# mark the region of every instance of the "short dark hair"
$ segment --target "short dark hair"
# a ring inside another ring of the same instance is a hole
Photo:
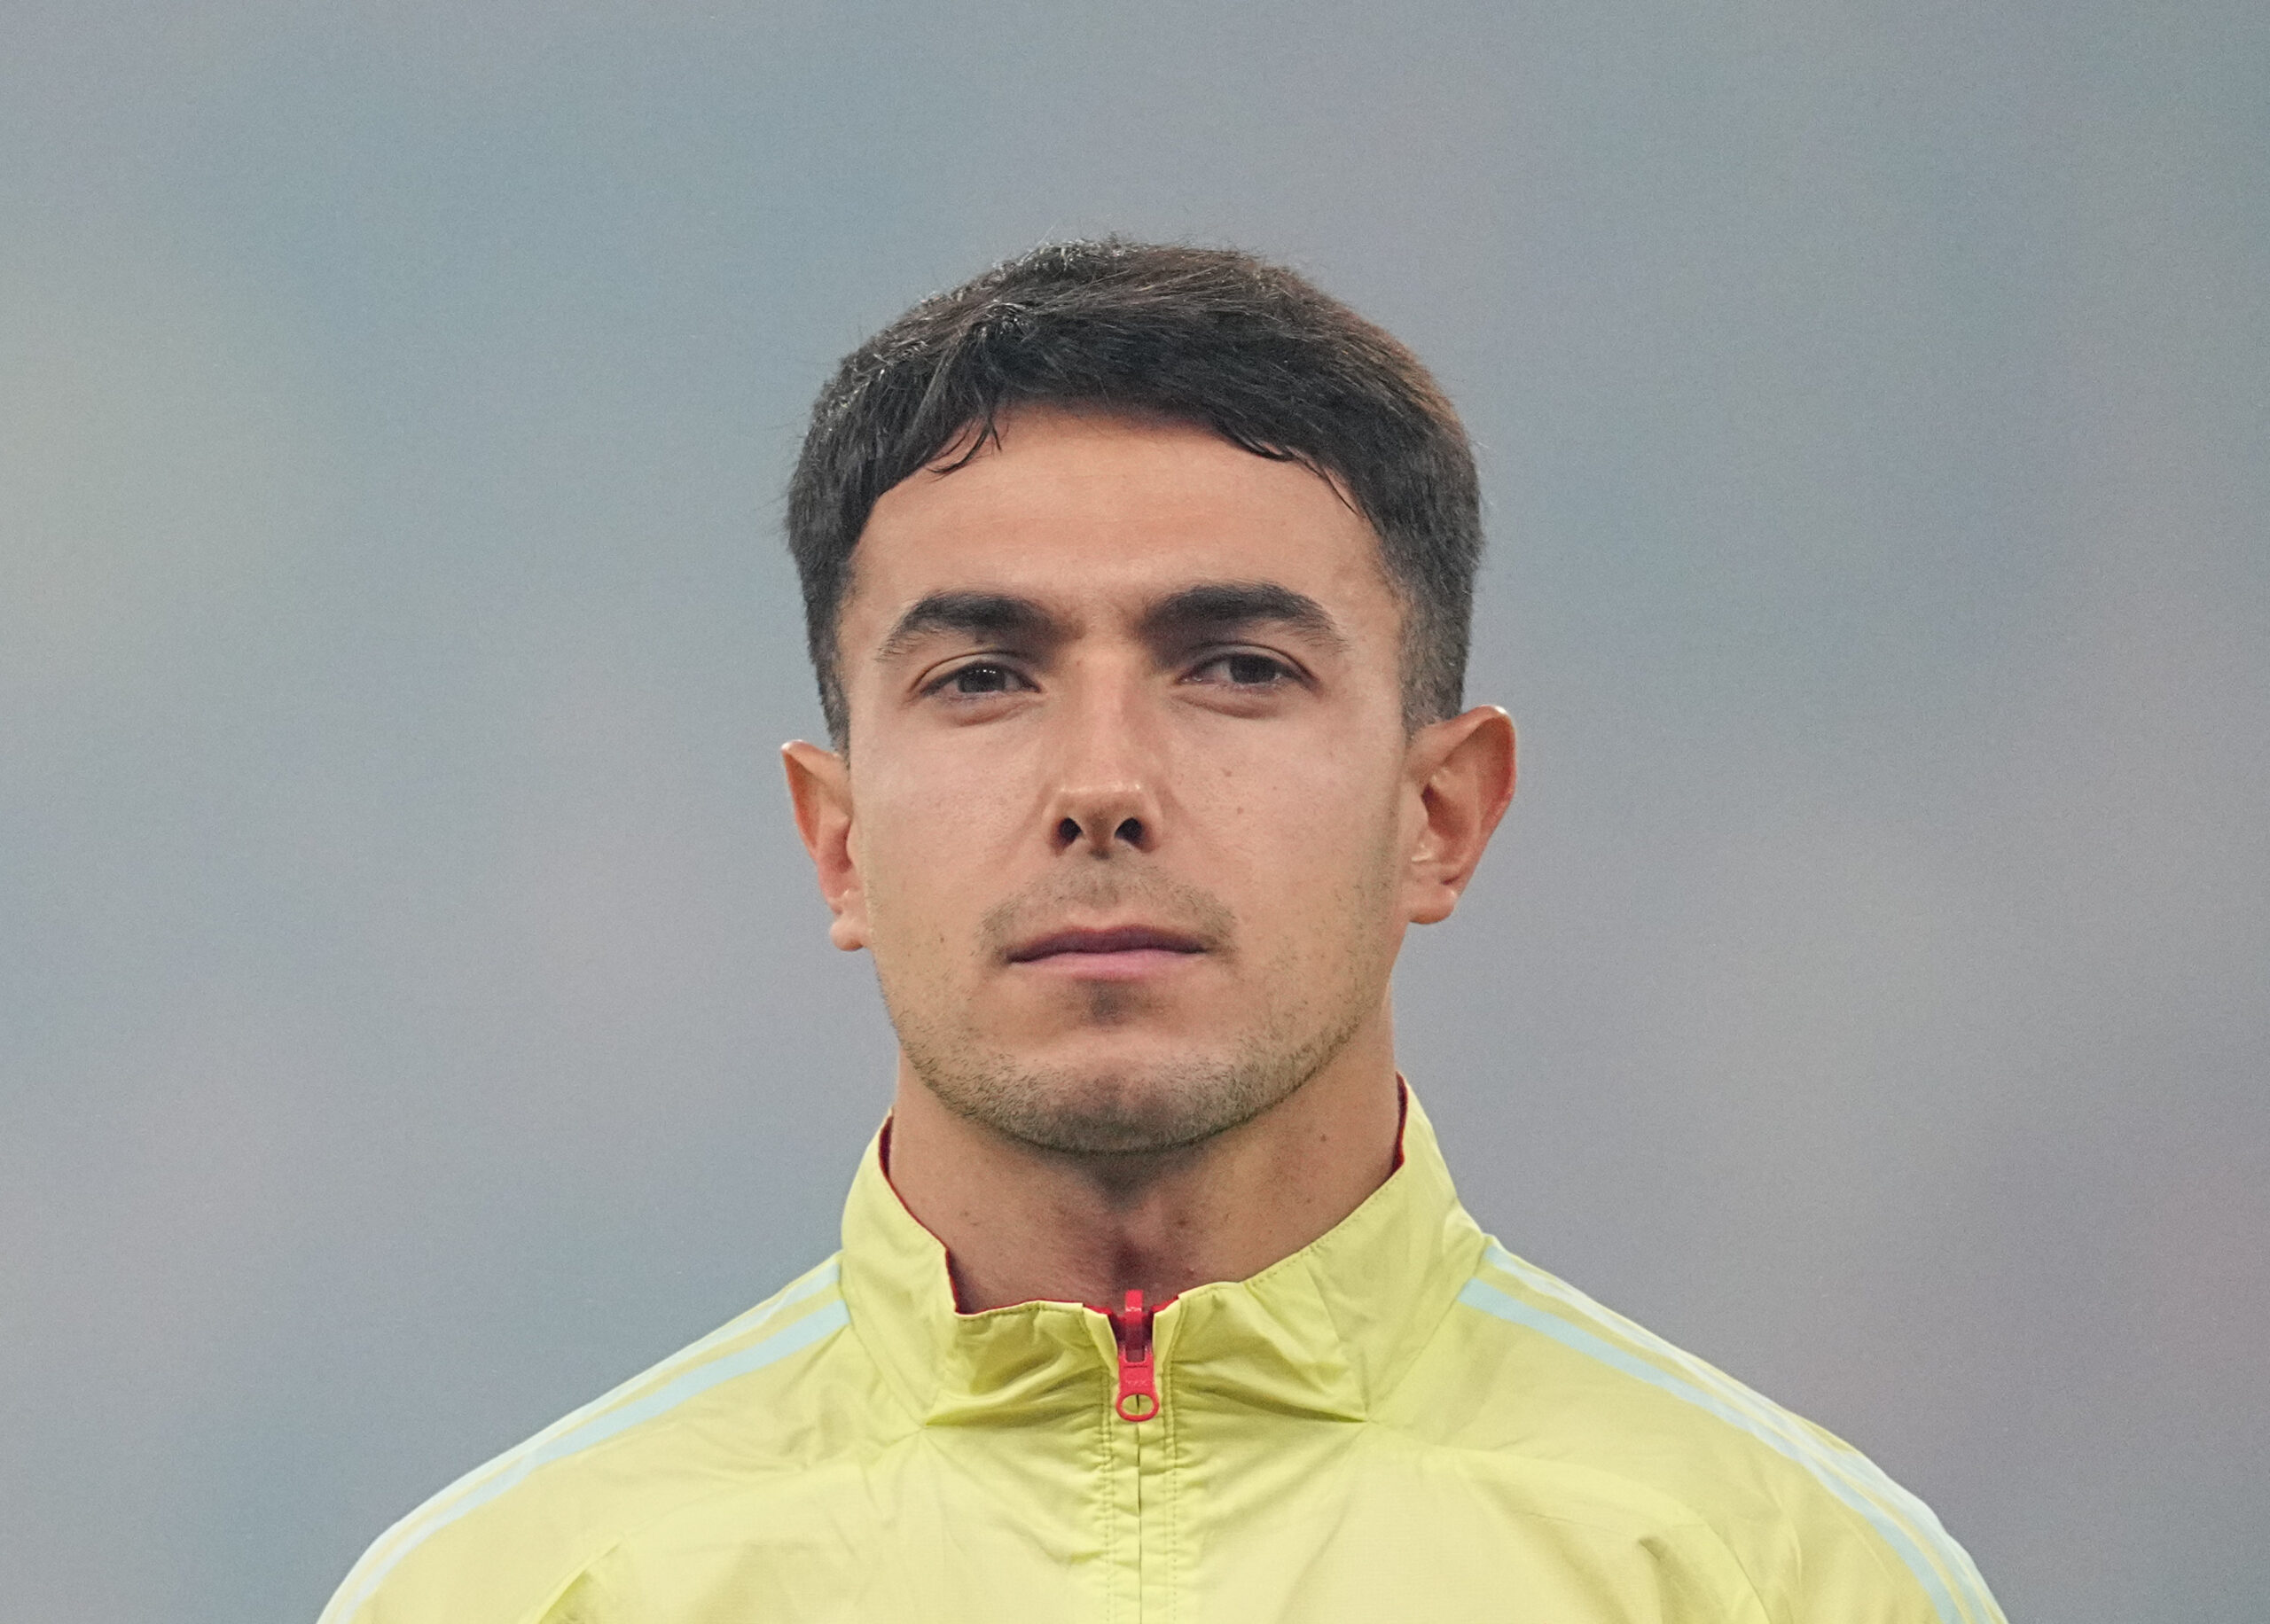
[[[1453,407],[1406,347],[1291,270],[1235,249],[1147,244],[1115,238],[1045,245],[920,303],[847,356],[818,397],[788,492],[786,530],[802,583],[810,650],[827,728],[839,747],[848,741],[848,711],[839,669],[838,624],[857,541],[879,497],[976,431],[973,450],[993,436],[998,415],[1020,403],[1115,409],[1198,423],[1256,456],[1300,463],[1334,480],[1377,534],[1385,573],[1404,602],[1402,675],[1405,723],[1414,727],[1461,709],[1474,579],[1482,548],[1478,484],[1471,448]]]

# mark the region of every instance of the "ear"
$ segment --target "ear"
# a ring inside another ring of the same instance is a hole
[[[1516,781],[1516,738],[1510,716],[1499,707],[1483,706],[1421,730],[1412,739],[1406,757],[1408,816],[1413,823],[1404,881],[1405,917],[1413,924],[1434,924],[1450,917],[1512,798]]]
[[[783,762],[798,831],[812,861],[822,894],[834,917],[830,927],[831,941],[840,949],[851,951],[868,945],[865,902],[852,849],[853,808],[848,764],[841,756],[802,740],[782,746]]]

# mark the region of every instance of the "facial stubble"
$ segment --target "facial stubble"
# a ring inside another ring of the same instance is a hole
[[[988,1040],[962,1002],[937,985],[902,985],[878,954],[879,979],[901,1046],[915,1075],[946,1108],[1018,1142],[1050,1152],[1089,1158],[1143,1158],[1186,1150],[1254,1120],[1283,1101],[1339,1055],[1383,1002],[1393,952],[1378,949],[1372,935],[1389,880],[1383,851],[1366,874],[1342,887],[1337,920],[1347,948],[1329,974],[1318,976],[1289,941],[1248,983],[1264,1004],[1224,1052],[1198,1049],[1151,1060],[1088,1066],[1037,1065]],[[1002,963],[1010,944],[1029,934],[1034,921],[1061,917],[1072,907],[1105,914],[1138,906],[1143,917],[1189,934],[1233,968],[1246,949],[1236,914],[1218,898],[1123,857],[1056,874],[987,913],[978,933],[976,949],[987,967]],[[1098,1032],[1134,1026],[1158,1010],[1163,995],[1143,984],[1098,980],[1062,988],[1088,1029]]]

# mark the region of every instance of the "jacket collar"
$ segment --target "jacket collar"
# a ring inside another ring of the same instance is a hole
[[[1316,1242],[1246,1280],[1197,1286],[1157,1312],[1152,1333],[1164,1405],[1253,1408],[1348,1419],[1364,1418],[1410,1367],[1479,1261],[1485,1239],[1460,1205],[1430,1124],[1407,1089],[1400,1165],[1361,1206]],[[956,1311],[944,1248],[904,1206],[882,1169],[880,1133],[868,1147],[847,1201],[843,1221],[842,1285],[852,1328],[900,1399],[926,1424],[1026,1425],[1060,1416],[1089,1418],[1109,1401],[1116,1376],[1116,1347],[1106,1316],[1074,1302],[1034,1301],[970,1315]]]

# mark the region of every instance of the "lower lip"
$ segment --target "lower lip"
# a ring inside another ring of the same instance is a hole
[[[1162,975],[1174,967],[1197,960],[1201,954],[1155,949],[1139,949],[1100,953],[1062,952],[1021,962],[1018,967],[1056,977],[1084,980],[1128,981]]]

